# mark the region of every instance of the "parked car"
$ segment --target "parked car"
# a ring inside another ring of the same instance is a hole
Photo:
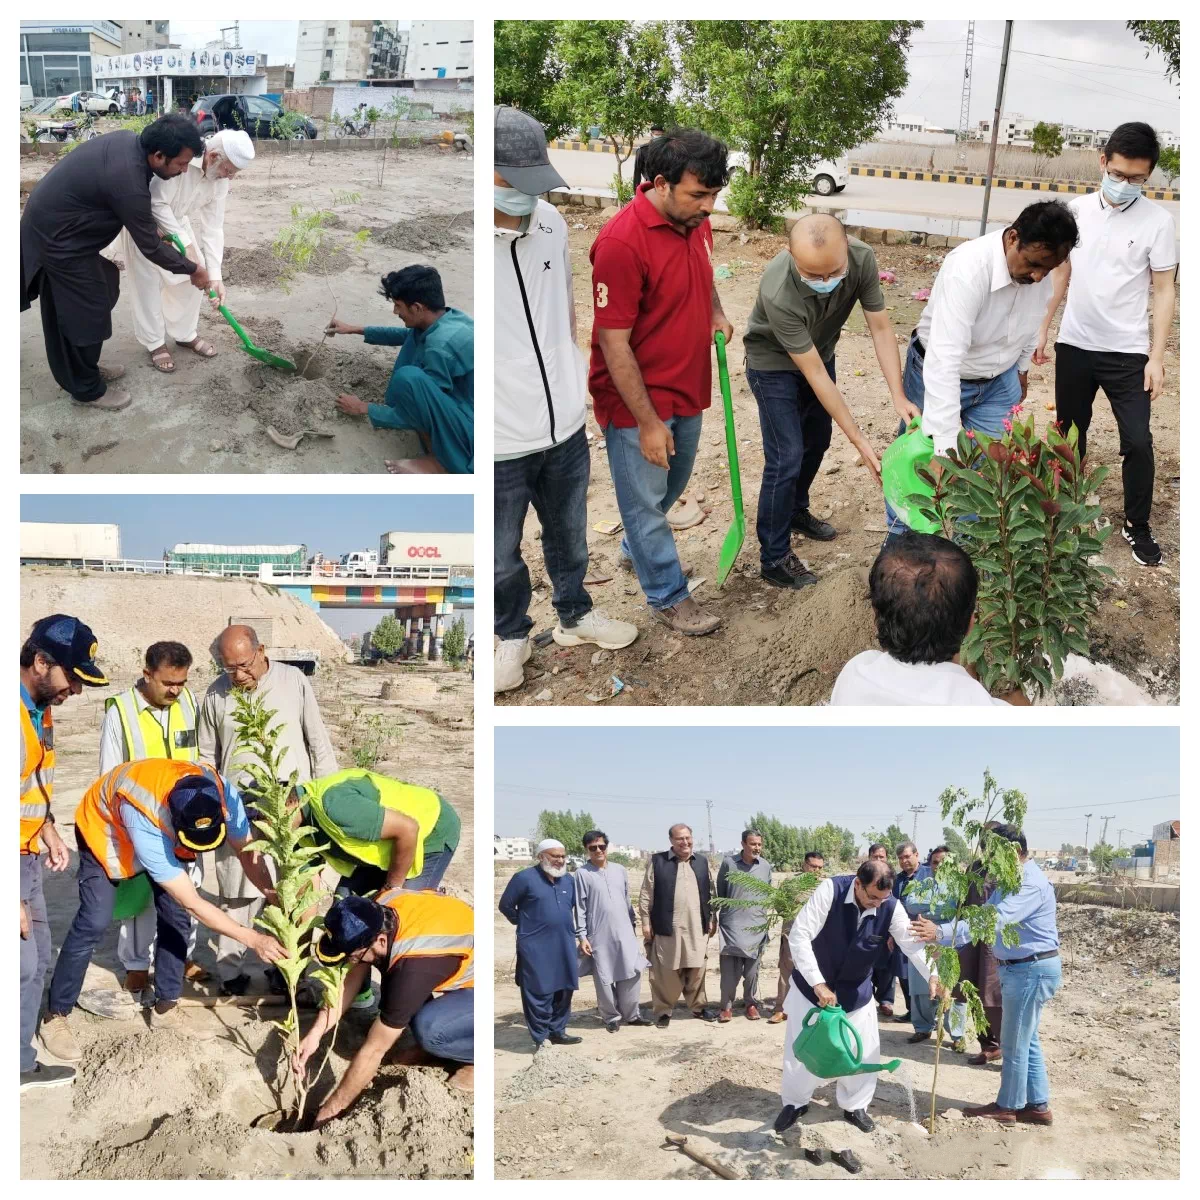
[[[115,115],[119,113],[119,107],[115,98],[92,91],[80,91],[55,98],[54,103],[57,108],[72,109],[72,101],[78,95],[82,111],[100,115],[105,114]]]
[[[848,156],[843,156],[835,160],[820,160],[813,166],[809,180],[812,191],[821,196],[826,197],[842,191],[848,185],[849,173]],[[738,168],[746,169],[748,161],[747,155],[739,150],[730,154],[729,163],[731,172]]]
[[[203,96],[192,105],[191,114],[198,124],[202,135],[207,136],[221,129],[242,129],[255,139],[268,139],[286,136],[279,133],[274,123],[284,110],[280,105],[261,96],[237,94]],[[315,139],[318,133],[315,126],[307,117],[290,135],[291,140]]]

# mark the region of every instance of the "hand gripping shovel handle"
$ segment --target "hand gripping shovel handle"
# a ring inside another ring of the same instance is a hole
[[[236,319],[225,305],[220,305],[218,310],[239,337],[248,350],[256,350],[257,348],[240,326]],[[186,257],[186,250],[180,238],[175,233],[167,234],[167,240],[171,241],[182,256]],[[209,288],[208,292],[209,298],[215,298],[216,294],[215,289]]]

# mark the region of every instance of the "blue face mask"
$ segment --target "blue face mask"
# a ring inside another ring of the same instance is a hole
[[[1105,170],[1102,179],[1102,193],[1114,205],[1123,205],[1133,200],[1140,195],[1142,190],[1141,186],[1125,182],[1118,182],[1112,179]]]
[[[532,195],[528,195],[514,188],[494,186],[494,208],[511,216],[526,216],[532,214],[536,208],[539,197]]]
[[[842,281],[842,277],[821,281],[812,281],[805,279],[804,281],[808,287],[819,294],[828,294],[833,292],[839,286]]]

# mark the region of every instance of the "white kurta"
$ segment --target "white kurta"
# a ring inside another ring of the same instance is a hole
[[[203,156],[193,159],[186,171],[171,180],[153,178],[150,187],[152,213],[163,234],[176,234],[214,282],[220,280],[224,243],[223,225],[230,180],[208,178],[203,171]],[[198,334],[198,317],[205,294],[191,284],[190,276],[170,273],[148,261],[137,249],[126,231],[120,239],[131,284],[135,334],[139,342],[151,351],[164,345],[168,336],[178,342],[191,342]]]
[[[794,1056],[792,1048],[802,1029],[802,1022],[812,1005],[792,980],[783,1009],[787,1016],[781,1090],[782,1104],[799,1107],[808,1104],[816,1088],[830,1081],[814,1075]],[[812,940],[822,929],[831,911],[835,892],[833,879],[825,879],[815,890],[794,922],[789,937],[789,947],[796,968],[811,988],[825,982],[812,949]],[[932,970],[924,955],[925,944],[911,935],[909,918],[901,903],[896,903],[887,932],[922,976],[928,979]],[[865,1109],[873,1099],[878,1073],[872,1072],[836,1078],[836,1100],[845,1111]],[[862,1063],[880,1062],[880,1041],[876,1005],[871,999],[864,1006],[846,1014],[862,1040]],[[859,926],[866,920],[875,920],[877,910],[862,910],[859,915]],[[855,905],[853,887],[846,895],[845,903]]]

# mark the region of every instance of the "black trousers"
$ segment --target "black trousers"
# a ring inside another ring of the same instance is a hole
[[[1150,421],[1151,406],[1149,393],[1143,385],[1148,355],[1092,351],[1056,342],[1055,394],[1057,417],[1065,433],[1073,423],[1079,430],[1079,452],[1086,454],[1087,435],[1097,389],[1103,389],[1118,425],[1126,521],[1133,525],[1149,525],[1154,481],[1154,460]]]
[[[107,386],[99,370],[99,363],[103,342],[85,345],[76,345],[68,340],[60,324],[53,296],[53,286],[47,272],[42,271],[38,286],[42,324],[47,358],[54,380],[76,400],[87,402],[98,400],[106,393]]]

